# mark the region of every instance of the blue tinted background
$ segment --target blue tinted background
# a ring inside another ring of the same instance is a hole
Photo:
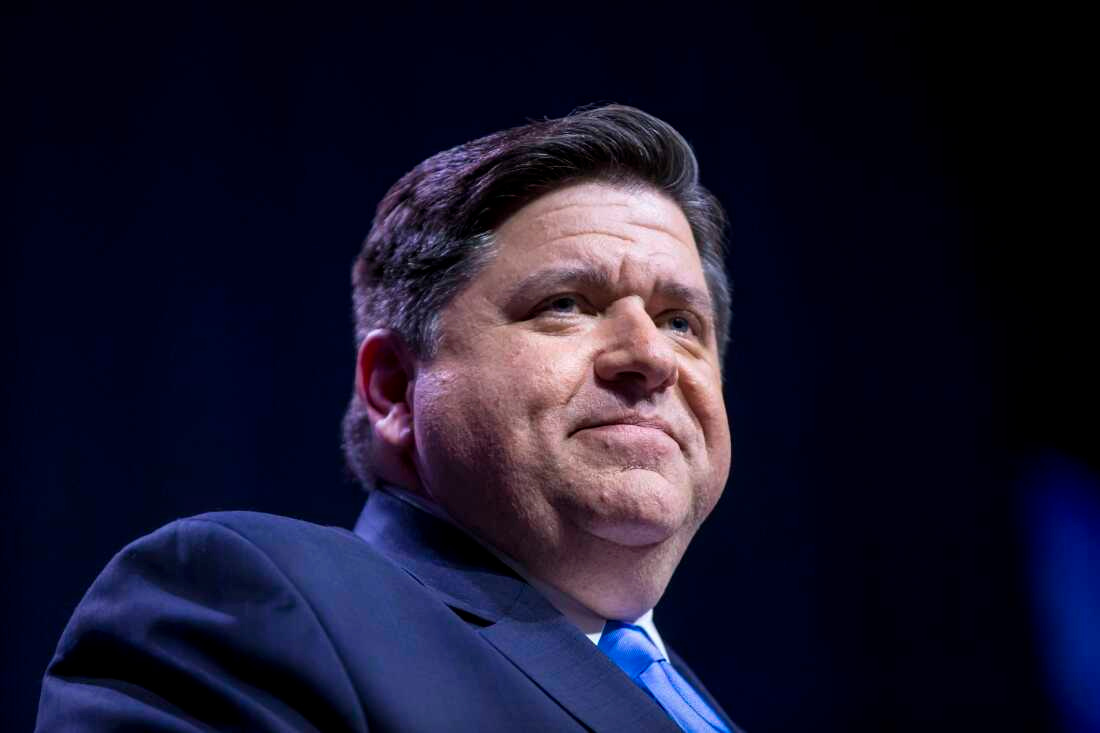
[[[362,499],[343,471],[338,428],[353,374],[348,269],[380,196],[397,177],[431,153],[497,129],[608,99],[636,105],[674,123],[697,148],[705,182],[731,209],[736,311],[726,390],[735,433],[735,465],[727,495],[693,546],[657,614],[663,635],[686,657],[735,719],[750,731],[1046,730],[1068,725],[1065,686],[1080,690],[1090,662],[1055,652],[1062,609],[1087,614],[1089,596],[1055,580],[1068,566],[1088,589],[1095,549],[1049,555],[1064,530],[1097,536],[1096,516],[1032,500],[1034,455],[1067,456],[1081,473],[1075,496],[1096,497],[1094,302],[1088,269],[1076,259],[1089,237],[1070,220],[1086,200],[1061,174],[1076,167],[1077,49],[1065,20],[990,12],[761,2],[724,9],[534,6],[489,12],[453,6],[297,12],[192,4],[185,8],[105,10],[36,3],[5,12],[2,35],[6,135],[3,294],[6,316],[3,528],[0,555],[4,585],[0,729],[30,728],[41,676],[67,618],[98,571],[123,544],[176,517],[217,509],[250,508],[349,527]]]

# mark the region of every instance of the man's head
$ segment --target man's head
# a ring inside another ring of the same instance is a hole
[[[344,421],[349,463],[367,485],[379,477],[432,501],[475,534],[521,562],[528,571],[607,617],[627,618],[655,604],[695,531],[720,495],[730,465],[730,443],[721,390],[721,358],[727,339],[729,292],[722,259],[723,216],[719,204],[698,184],[695,160],[685,141],[668,125],[633,108],[609,106],[497,133],[434,156],[403,177],[382,202],[353,274],[359,359],[356,391]]]

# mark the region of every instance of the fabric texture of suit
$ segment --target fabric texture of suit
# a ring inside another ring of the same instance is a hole
[[[270,515],[242,512],[215,513],[177,521],[128,546],[111,561],[76,609],[44,678],[37,725],[38,731],[668,731],[679,730],[663,711],[533,588],[459,530],[383,492],[370,494],[359,536],[348,531]],[[672,661],[728,722],[724,713],[682,661],[671,652]]]

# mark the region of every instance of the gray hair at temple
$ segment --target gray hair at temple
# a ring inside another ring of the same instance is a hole
[[[638,109],[617,104],[582,109],[562,118],[539,121],[495,133],[433,155],[403,176],[382,199],[352,272],[355,331],[357,348],[374,328],[388,328],[398,332],[418,359],[430,360],[436,347],[438,315],[493,255],[493,229],[528,202],[566,185],[583,181],[600,181],[622,186],[650,188],[678,203],[691,227],[714,308],[719,356],[724,359],[729,337],[731,292],[724,261],[725,213],[716,198],[699,183],[697,160],[688,142],[669,124]],[[343,420],[344,453],[349,467],[366,489],[374,486],[375,476],[370,463],[371,426],[365,407],[354,392]]]

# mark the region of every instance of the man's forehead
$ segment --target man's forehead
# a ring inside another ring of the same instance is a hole
[[[571,185],[544,195],[527,204],[502,223],[496,232],[499,238],[506,241],[514,239],[529,244],[545,244],[560,239],[591,234],[630,239],[640,238],[646,230],[672,238],[694,250],[695,244],[691,228],[679,206],[664,194],[640,185],[617,185],[601,182],[585,182]]]
[[[543,196],[519,210],[493,234],[498,250],[481,286],[496,295],[502,304],[521,302],[559,290],[579,289],[603,293],[636,292],[662,298],[712,317],[714,307],[692,231],[678,204],[660,192],[640,186],[626,187],[599,182],[576,184]]]

